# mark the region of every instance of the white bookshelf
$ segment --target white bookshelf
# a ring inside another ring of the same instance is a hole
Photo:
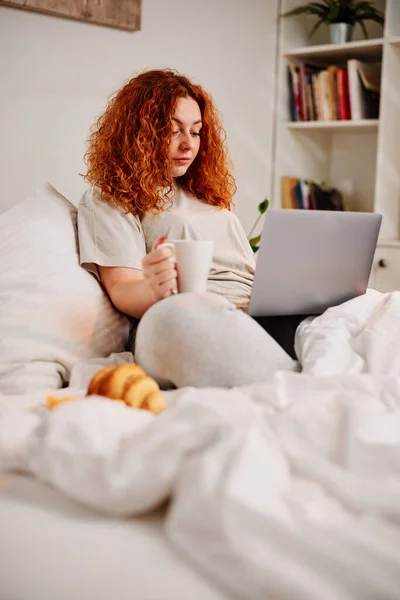
[[[335,131],[341,131],[346,133],[350,132],[377,131],[379,123],[379,119],[365,119],[356,121],[351,120],[329,121],[316,121],[294,122],[288,122],[286,127],[290,130],[295,130],[302,131],[313,130],[324,131],[328,133]]]
[[[312,17],[290,17],[280,19],[278,47],[279,58],[276,109],[272,205],[280,207],[281,189],[281,177],[287,175],[302,178],[325,180],[342,191],[346,210],[379,212],[384,216],[372,276],[372,285],[380,290],[400,289],[400,48],[400,0],[376,0],[375,5],[385,13],[385,25],[383,29],[376,24],[368,25],[369,39],[363,40],[361,29],[356,27],[354,41],[345,44],[335,45],[329,43],[328,28],[322,25],[314,38],[307,37],[315,21]],[[353,58],[364,60],[382,60],[381,94],[379,119],[369,119],[357,121],[316,121],[294,122],[290,121],[287,62],[309,62],[322,65],[339,64]],[[305,2],[302,0],[281,0],[281,14]]]
[[[380,245],[390,248],[400,248],[400,241],[399,239],[383,238],[381,237],[380,241]]]
[[[347,57],[351,52],[352,58],[365,59],[376,59],[382,56],[384,38],[373,39],[351,42],[344,44],[325,44],[301,47],[288,50],[284,53],[284,58],[289,59],[294,58],[299,60],[304,59],[311,58],[315,61],[321,60],[330,62],[339,60]]]

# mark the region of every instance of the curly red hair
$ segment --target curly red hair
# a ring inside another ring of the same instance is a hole
[[[211,96],[198,85],[193,83],[186,77],[171,70],[150,70],[142,73],[128,81],[110,101],[106,109],[91,129],[85,160],[88,168],[85,179],[89,184],[99,189],[103,200],[117,204],[133,214],[163,211],[170,203],[173,190],[173,179],[170,173],[168,150],[172,132],[172,119],[178,100],[183,97],[191,97],[198,103],[202,117],[202,127],[199,152],[186,174],[178,179],[179,185],[188,192],[205,203],[230,209],[236,186],[232,175],[225,145],[225,133]]]

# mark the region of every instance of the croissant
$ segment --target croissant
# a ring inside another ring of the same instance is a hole
[[[103,368],[94,375],[88,384],[87,396],[94,395],[104,396],[113,400],[123,402],[130,406],[137,408],[145,409],[156,414],[161,412],[165,407],[165,401],[155,380],[147,375],[145,371],[138,365],[131,363],[127,363],[119,366],[108,366]],[[51,410],[63,403],[81,399],[76,397],[63,397],[59,398],[47,396],[47,407]]]
[[[158,384],[153,378],[149,377],[146,373],[140,366],[133,363],[127,363],[119,366],[111,366],[105,367],[96,373],[89,382],[87,396],[94,395],[101,395],[116,400],[122,400],[127,404],[135,408],[139,408],[146,409],[156,414],[165,409],[165,402],[164,398],[160,392]]]

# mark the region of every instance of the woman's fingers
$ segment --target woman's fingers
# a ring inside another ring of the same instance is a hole
[[[154,274],[152,278],[154,279],[157,284],[160,283],[174,279],[176,280],[177,278],[177,272],[175,268],[171,268],[173,269],[166,269],[158,273]]]
[[[171,295],[171,290],[177,290],[177,271],[173,262],[167,258],[164,261],[157,263],[153,263],[147,266],[143,264],[143,274],[145,279],[158,300]]]
[[[147,266],[159,263],[165,260],[170,260],[173,255],[172,249],[168,247],[163,247],[161,248],[153,249],[145,256],[142,262],[143,266]]]
[[[165,247],[159,248],[158,246],[167,240],[167,235],[157,239],[153,244],[152,249],[145,257],[142,262],[143,272],[144,277],[153,291],[158,300],[165,298],[177,292],[177,272],[174,260],[172,260],[173,252],[170,247]]]
[[[173,270],[167,270],[160,273],[155,277],[156,283],[157,285],[161,285],[165,283],[166,282],[176,282],[177,280],[177,273],[175,269],[171,269]]]
[[[156,239],[153,243],[152,248],[152,250],[154,250],[161,244],[167,241],[167,237],[166,235]]]
[[[143,274],[145,278],[152,278],[160,276],[164,273],[168,271],[177,274],[176,267],[174,262],[168,259],[155,263],[148,265],[143,264]]]
[[[170,280],[177,280],[177,271],[173,267],[169,269],[165,269],[157,273],[146,273],[145,276],[150,285],[156,286]]]
[[[155,277],[147,280],[150,287],[158,300],[162,299],[176,292],[177,290],[177,278],[175,273],[168,272],[164,272],[161,276]]]
[[[173,279],[166,281],[158,286],[157,290],[157,294],[160,299],[167,297],[176,293],[177,289],[176,279]]]

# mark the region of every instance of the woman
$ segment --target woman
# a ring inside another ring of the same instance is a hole
[[[222,386],[242,385],[265,379],[278,368],[295,369],[297,365],[272,338],[250,317],[238,308],[248,304],[254,272],[254,257],[238,219],[231,211],[232,197],[236,189],[230,170],[224,142],[225,135],[211,97],[198,85],[171,70],[151,70],[134,77],[118,91],[92,130],[86,155],[87,173],[85,179],[91,185],[79,203],[78,218],[81,264],[98,277],[116,308],[134,319],[135,343],[132,336],[130,349],[135,352],[135,360],[164,387],[217,385]],[[177,274],[169,248],[157,246],[168,237],[174,239],[213,239],[214,253],[207,294],[176,294]]]

